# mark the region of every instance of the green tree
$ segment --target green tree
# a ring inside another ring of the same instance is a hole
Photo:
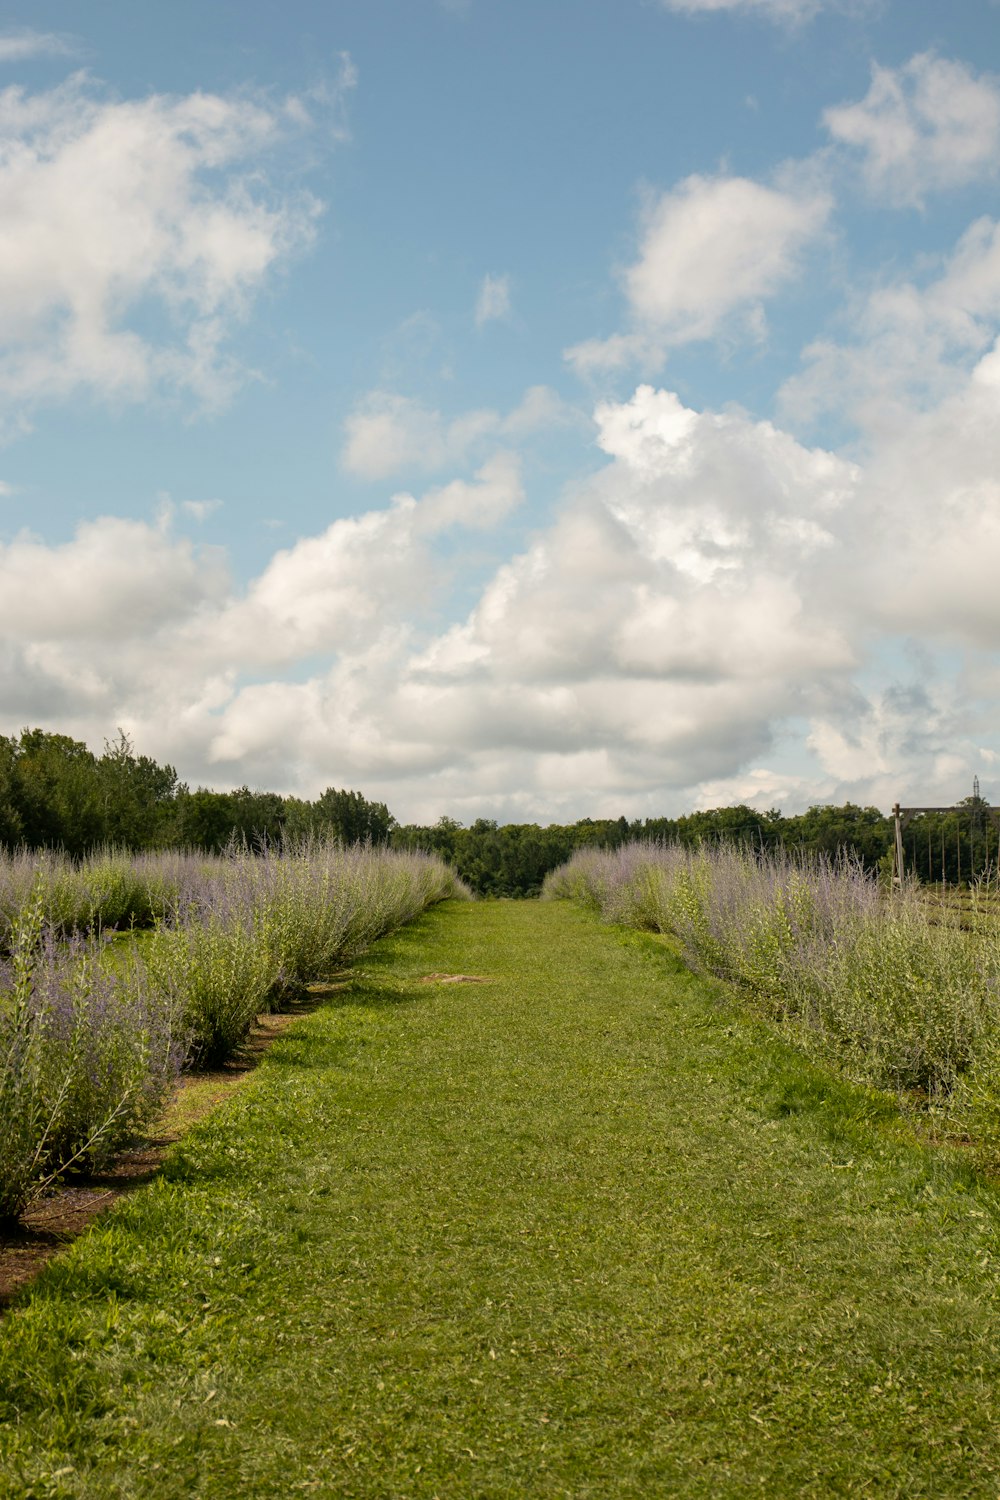
[[[375,844],[387,844],[396,825],[396,821],[385,804],[368,800],[359,792],[328,787],[313,805],[313,831],[338,839],[345,844],[368,842]]]
[[[275,793],[263,791],[252,791],[244,786],[230,794],[234,821],[232,834],[252,847],[280,844],[285,827],[285,799]]]
[[[26,729],[21,733],[14,765],[16,802],[22,825],[24,841],[31,847],[62,847],[70,854],[81,855],[104,839],[103,806],[96,760],[85,744],[64,735]]]
[[[147,756],[136,756],[130,738],[120,729],[114,742],[105,742],[105,751],[96,764],[104,840],[134,849],[157,847],[166,839],[170,826],[173,801],[177,788],[177,773],[171,765],[161,766]]]
[[[0,736],[0,848],[13,849],[24,841],[24,829],[18,805],[17,761],[18,751],[17,741],[12,738]]]
[[[193,792],[183,785],[178,790],[175,800],[173,827],[175,842],[182,847],[200,848],[212,852],[222,852],[237,831],[237,811],[232,794],[215,792],[204,787]]]
[[[810,854],[823,854],[834,858],[843,851],[857,858],[870,870],[875,869],[892,845],[894,837],[893,822],[876,808],[847,803],[841,807],[824,805],[811,806],[805,813],[783,820],[782,840],[786,848]]]

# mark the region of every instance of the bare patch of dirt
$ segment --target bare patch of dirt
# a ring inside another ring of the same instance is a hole
[[[427,984],[431,983],[444,984],[477,984],[490,982],[488,976],[476,976],[460,974],[433,973],[420,977],[418,982]]]
[[[219,1069],[183,1075],[153,1137],[120,1156],[100,1174],[76,1177],[54,1188],[30,1208],[19,1223],[0,1227],[0,1310],[62,1250],[120,1197],[153,1180],[170,1146],[232,1094],[245,1081],[271,1045],[291,1022],[310,1012],[325,999],[347,987],[349,980],[337,980],[309,985],[302,997],[286,1009],[261,1016],[241,1052]]]

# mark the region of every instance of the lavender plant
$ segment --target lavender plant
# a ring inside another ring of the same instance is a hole
[[[181,853],[133,856],[126,851],[106,848],[76,863],[59,850],[0,852],[0,951],[10,951],[12,929],[29,900],[39,893],[46,923],[54,932],[66,936],[75,931],[99,931],[107,928],[144,927],[178,905],[191,883],[192,869],[199,857]]]
[[[902,1089],[917,1089],[934,1098],[950,1098],[964,1075],[1000,1050],[1000,934],[994,922],[980,922],[972,933],[932,921],[917,887],[889,896],[859,866],[848,861],[803,864],[784,854],[762,856],[733,846],[691,851],[677,846],[635,844],[613,852],[580,854],[548,879],[545,895],[589,901],[609,920],[673,935],[693,965],[735,984],[776,1019],[793,1027],[803,1045],[833,1055],[851,1074]]]
[[[186,1043],[176,1012],[137,981],[137,971],[112,969],[101,961],[100,940],[77,938],[62,944],[45,921],[41,889],[14,924],[11,958],[0,967],[0,1218],[14,1217],[59,1175],[71,1167],[96,1168],[139,1133],[155,1117],[178,1074]]]
[[[315,843],[299,848],[255,854],[235,847],[222,857],[180,854],[126,858],[108,851],[76,867],[62,856],[15,856],[0,863],[0,902],[7,959],[0,961],[0,1218],[14,1217],[58,1175],[71,1167],[95,1168],[153,1119],[182,1063],[210,1064],[223,1060],[243,1043],[256,1017],[283,994],[325,974],[435,901],[468,892],[436,857]],[[101,927],[135,921],[140,912],[155,925],[141,946],[115,947],[113,960],[100,936]]]
[[[259,1014],[272,1007],[278,998],[327,973],[366,948],[375,938],[411,919],[433,901],[464,893],[459,881],[439,860],[424,855],[402,854],[360,846],[346,849],[335,843],[312,842],[289,850],[254,853],[237,849],[203,869],[201,882],[189,881],[186,906],[178,906],[168,920],[160,921],[142,957],[151,987],[160,989],[186,1017],[194,1060],[202,1065],[220,1061],[240,1046]]]

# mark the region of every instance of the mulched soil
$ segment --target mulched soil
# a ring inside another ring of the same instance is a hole
[[[168,1148],[199,1120],[223,1102],[249,1075],[278,1036],[293,1021],[309,1011],[329,995],[346,986],[341,982],[310,985],[305,995],[286,1010],[261,1016],[242,1051],[220,1069],[190,1073],[181,1079],[163,1119],[161,1132],[120,1156],[100,1174],[74,1176],[39,1199],[18,1223],[0,1227],[0,1311],[7,1307],[20,1289],[29,1283],[59,1253],[120,1197],[151,1181],[160,1168]]]

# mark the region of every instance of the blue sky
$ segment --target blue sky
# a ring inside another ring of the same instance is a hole
[[[261,785],[312,796],[331,783],[382,796],[402,819],[652,814],[743,800],[792,810],[818,800],[945,801],[967,794],[974,773],[999,801],[1000,716],[996,709],[1000,552],[1000,230],[1000,7],[977,0],[367,0],[363,3],[34,3],[0,29],[0,732],[38,723],[99,744],[120,725],[194,784]]]

